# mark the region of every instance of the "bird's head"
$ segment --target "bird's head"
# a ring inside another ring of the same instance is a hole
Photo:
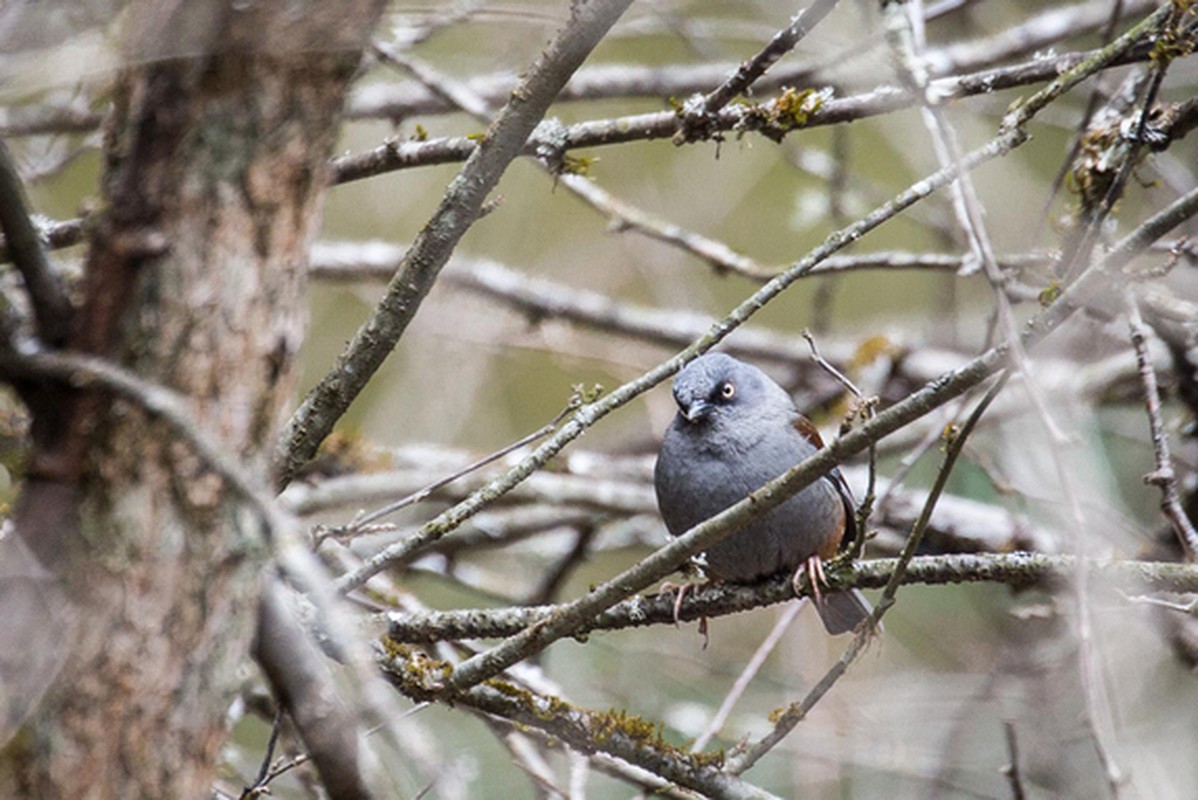
[[[721,427],[731,421],[750,420],[766,422],[774,418],[789,419],[794,415],[794,406],[786,392],[757,367],[744,363],[724,353],[708,353],[694,360],[678,373],[673,383],[673,394],[678,407],[679,417],[690,425]]]

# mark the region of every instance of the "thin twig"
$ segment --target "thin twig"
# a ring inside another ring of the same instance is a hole
[[[731,712],[778,643],[802,609],[804,604],[801,600],[790,605],[784,610],[771,630],[740,673],[709,723],[689,749],[693,752],[701,752],[714,737],[719,733]]]
[[[281,760],[274,765],[270,765],[264,776],[252,786],[246,788],[241,796],[241,800],[251,800],[258,797],[267,796],[272,794],[269,784],[275,779],[304,764],[310,760],[309,755],[301,753],[290,759]]]
[[[683,105],[679,115],[679,127],[674,136],[674,144],[682,144],[709,137],[712,116],[722,109],[738,95],[743,93],[775,63],[798,44],[837,5],[837,0],[815,0],[810,6],[796,14],[787,27],[779,31],[761,51],[743,63],[720,85],[705,95],[697,96]]]
[[[547,571],[538,584],[527,596],[526,603],[530,605],[544,604],[553,600],[574,570],[584,562],[591,550],[592,544],[598,531],[598,525],[591,524],[578,527],[573,544],[568,551]]]
[[[281,732],[284,715],[283,709],[279,706],[275,713],[270,734],[259,771],[253,784],[245,788],[241,796],[242,800],[264,794],[267,786],[272,779],[282,772],[274,773],[271,767],[275,749]]]
[[[354,535],[366,526],[409,506],[426,499],[439,489],[496,461],[552,433],[558,424],[581,403],[581,397],[576,393],[576,398],[568,405],[552,420],[537,430],[502,448],[474,461],[451,474],[430,483],[413,493],[354,519],[347,525],[329,528],[318,537],[317,544],[327,537],[340,538]]]
[[[1073,592],[1076,608],[1077,663],[1085,707],[1085,723],[1089,738],[1101,765],[1111,796],[1119,800],[1126,777],[1113,754],[1112,742],[1116,731],[1111,714],[1111,707],[1101,666],[1098,662],[1093,635],[1093,618],[1090,597],[1090,566],[1085,558],[1084,535],[1087,527],[1079,492],[1074,484],[1074,475],[1058,447],[1049,447],[1049,455],[1056,472],[1059,492],[1069,513],[1069,528],[1072,550],[1079,556],[1073,578]]]
[[[1187,602],[1178,602],[1148,595],[1130,595],[1120,592],[1129,603],[1135,604],[1148,605],[1173,611],[1192,616],[1198,613],[1198,597],[1194,597]]]
[[[1012,352],[1014,363],[1024,378],[1028,393],[1045,423],[1049,434],[1057,444],[1064,443],[1065,438],[1049,412],[1047,402],[1037,382],[1026,354],[1018,341],[1017,325],[1006,289],[1008,278],[998,266],[992,243],[984,222],[984,214],[971,175],[962,169],[959,181],[954,184],[954,205],[961,226],[967,234],[973,252],[978,259],[991,286],[995,304],[995,316],[1004,338],[1015,343]],[[896,67],[904,80],[922,100],[923,116],[932,136],[941,164],[960,164],[963,153],[956,131],[948,122],[940,107],[940,99],[929,91],[929,77],[918,54],[910,16],[901,4],[885,5],[888,38],[895,52]]]
[[[1155,370],[1148,354],[1147,340],[1148,330],[1142,319],[1138,303],[1133,293],[1129,292],[1127,301],[1130,335],[1144,392],[1144,396],[1155,459],[1155,470],[1144,477],[1145,483],[1157,486],[1161,493],[1161,509],[1171,525],[1189,560],[1194,561],[1198,551],[1198,532],[1186,513],[1177,490],[1176,474],[1173,466],[1167,435],[1163,421],[1160,395]]]
[[[894,472],[890,475],[886,488],[876,504],[879,511],[885,511],[887,504],[893,493],[897,491],[917,462],[939,442],[943,436],[943,425],[929,425],[925,434],[914,446],[907,449]],[[959,405],[955,403],[946,405],[943,419],[948,420],[956,417],[960,411]]]
[[[1085,263],[1104,222],[1122,196],[1134,169],[1139,163],[1145,148],[1148,121],[1166,72],[1172,61],[1169,56],[1153,57],[1149,82],[1140,106],[1137,125],[1119,164],[1118,169],[1106,190],[1098,207],[1083,218],[1084,229],[1072,241],[1062,258],[1062,273],[1067,281]],[[1162,7],[1170,10],[1170,15],[1163,24],[1165,30],[1160,36],[1161,40],[1167,37],[1177,38],[1180,34],[1176,29],[1185,13],[1183,7],[1170,4]]]
[[[862,402],[866,399],[858,387],[842,372],[829,362],[820,354],[814,338],[809,330],[805,329],[800,333],[809,345],[812,360],[828,373],[858,400]]]
[[[1008,753],[1010,763],[1001,770],[1007,779],[1012,791],[1012,800],[1025,800],[1026,794],[1023,784],[1021,771],[1019,765],[1019,754],[1018,743],[1014,723],[1009,720],[1004,720],[1004,730]]]
[[[859,388],[846,376],[820,354],[814,338],[808,330],[804,329],[802,333],[810,348],[812,359],[851,393],[855,399],[853,410],[844,421],[843,425],[850,425],[855,417],[859,416],[867,422],[875,416],[878,397],[865,398]],[[868,523],[876,500],[877,465],[877,445],[875,441],[868,447],[868,476],[866,492],[856,512],[856,525],[857,535],[852,543],[851,558],[860,558],[863,553],[868,529]],[[842,433],[846,429],[842,425]]]
[[[1035,231],[1030,240],[1037,243],[1050,216],[1051,209],[1069,171],[1081,150],[1084,135],[1102,100],[1101,82],[1097,82],[1089,95],[1086,107],[1079,121],[1068,152],[1054,176]],[[1115,29],[1123,14],[1124,0],[1114,0],[1111,6],[1109,17],[1100,34],[1102,43],[1106,46],[1113,38]]]
[[[765,266],[745,254],[736,251],[724,243],[660,218],[615,197],[609,192],[581,175],[562,174],[560,181],[562,185],[597,209],[608,215],[616,231],[630,230],[680,249],[710,265],[720,274],[733,273],[757,282],[764,282],[778,273],[779,269]]]

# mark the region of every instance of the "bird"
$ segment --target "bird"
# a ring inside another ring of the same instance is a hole
[[[815,425],[798,411],[788,393],[759,368],[719,352],[705,354],[688,363],[676,376],[672,388],[678,411],[664,435],[654,470],[654,482],[660,514],[670,534],[676,537],[729,507],[824,447]],[[806,570],[821,621],[829,634],[850,632],[868,617],[872,609],[860,591],[820,592],[820,583],[826,583],[821,563],[836,556],[843,541],[853,541],[857,534],[853,495],[839,469],[834,468],[798,493],[705,551],[705,575],[717,581],[746,584],[787,571],[798,591],[800,575]]]

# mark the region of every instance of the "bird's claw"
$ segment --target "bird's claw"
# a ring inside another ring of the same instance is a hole
[[[659,590],[663,593],[674,592],[675,596],[672,606],[672,616],[675,627],[679,627],[681,607],[687,593],[695,589],[698,584],[690,583],[676,584],[672,582],[664,582]],[[699,631],[704,641],[702,649],[706,649],[709,643],[709,635],[706,615],[699,618]]]
[[[673,603],[673,614],[672,616],[675,627],[679,627],[681,606],[686,595],[690,591],[696,586],[692,583],[676,584],[672,582],[666,582],[661,585],[660,591],[663,593],[674,592],[675,596]]]
[[[811,595],[817,604],[822,603],[821,586],[825,587],[829,584],[822,560],[818,554],[808,557],[791,578],[792,588],[796,595],[802,595],[802,577],[805,572],[809,582]]]

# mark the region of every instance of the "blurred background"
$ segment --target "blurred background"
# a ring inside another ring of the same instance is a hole
[[[341,525],[539,429],[567,406],[576,387],[613,389],[666,359],[758,288],[761,279],[714,266],[677,243],[629,229],[637,212],[724,245],[770,275],[941,165],[926,115],[908,101],[902,109],[791,132],[778,143],[753,132],[677,146],[667,138],[569,151],[574,176],[555,177],[531,158],[514,162],[493,196],[493,210],[470,230],[386,365],[342,421],[333,446],[284,499],[314,524]],[[969,798],[1110,796],[1092,731],[1103,730],[1127,797],[1198,797],[1195,650],[1183,615],[1092,582],[1086,592],[1016,592],[999,584],[906,587],[872,645],[797,729],[745,777],[778,796],[824,798]],[[1029,356],[1042,411],[1023,377],[1014,377],[969,442],[930,530],[926,552],[1035,550],[1110,558],[1178,558],[1175,537],[1159,510],[1160,492],[1140,479],[1155,463],[1127,321],[1118,315],[1077,317]],[[810,275],[788,288],[723,345],[779,379],[830,439],[851,405],[841,386],[808,358],[807,329],[825,356],[884,407],[983,350],[994,336],[995,291],[971,255],[951,192],[942,190],[853,244],[847,255],[888,254],[877,266]],[[447,610],[573,599],[667,541],[650,488],[653,455],[675,408],[664,384],[598,423],[531,482],[389,577],[405,602]],[[357,155],[385,143],[478,135],[484,126],[437,93],[459,81],[496,109],[569,15],[566,2],[392,4],[353,95],[337,155]],[[1,11],[0,125],[49,224],[85,213],[97,192],[106,79],[117,68],[121,16],[137,8],[110,2],[43,3],[36,14]],[[1114,135],[1139,106],[1118,101],[1121,89],[1141,98],[1151,69],[1143,59],[1086,82],[1037,116],[1029,143],[972,173],[987,232],[1012,281],[1015,319],[1027,319],[1062,280],[1052,259],[1074,232],[1087,176],[1109,169]],[[708,648],[691,624],[609,632],[557,643],[535,664],[546,687],[579,706],[624,710],[661,726],[663,739],[681,748],[701,736],[754,652],[791,609],[786,604],[713,620]],[[556,103],[550,115],[569,125],[668,111],[697,91],[708,91],[790,22],[794,4],[660,1],[635,3],[574,79],[590,96]],[[328,194],[322,241],[314,244],[309,337],[303,355],[304,392],[323,375],[379,299],[404,246],[423,228],[460,163],[407,168],[339,185]],[[933,79],[997,70],[1097,48],[1147,15],[1156,3],[1101,0],[1073,4],[964,0],[906,5],[926,19],[914,39]],[[635,796],[636,789],[541,743],[537,756],[521,756],[509,736],[458,708],[431,705],[403,720],[412,748],[396,766],[413,789],[438,797]],[[766,101],[788,89],[830,89],[827,99],[889,97],[903,85],[875,3],[843,1],[739,103]],[[768,732],[770,711],[800,699],[839,657],[847,641],[826,636],[810,608],[799,610],[707,748],[728,748]],[[1193,406],[1178,398],[1178,375],[1198,298],[1195,250],[1181,246],[1170,274],[1151,282],[1149,353],[1166,393],[1163,414],[1184,496],[1194,497]],[[944,457],[938,432],[973,407],[969,397],[896,434],[879,446],[879,503],[867,556],[894,555]],[[1196,142],[1181,137],[1140,163],[1099,239],[1100,249],[1195,185]],[[1011,103],[1044,83],[947,100],[940,113],[966,152],[991,140]],[[415,504],[329,558],[364,556],[412,531],[517,457],[518,453]],[[271,723],[253,712],[261,681],[247,664],[247,704],[228,754],[227,785],[252,783]],[[1198,81],[1194,58],[1178,58],[1166,71],[1157,103],[1192,105]],[[1076,633],[1080,600],[1094,628],[1090,660],[1105,702],[1087,703]],[[310,796],[302,766],[271,784],[278,796]],[[1089,106],[1097,109],[1076,174],[1067,160]],[[845,466],[859,499],[868,482],[864,458]],[[8,498],[20,478],[19,447],[10,443]],[[1145,270],[1170,259],[1162,250],[1136,263]],[[550,781],[529,777],[542,757]],[[1005,773],[1015,751],[1020,781]],[[1198,231],[1190,220],[1170,240]]]

